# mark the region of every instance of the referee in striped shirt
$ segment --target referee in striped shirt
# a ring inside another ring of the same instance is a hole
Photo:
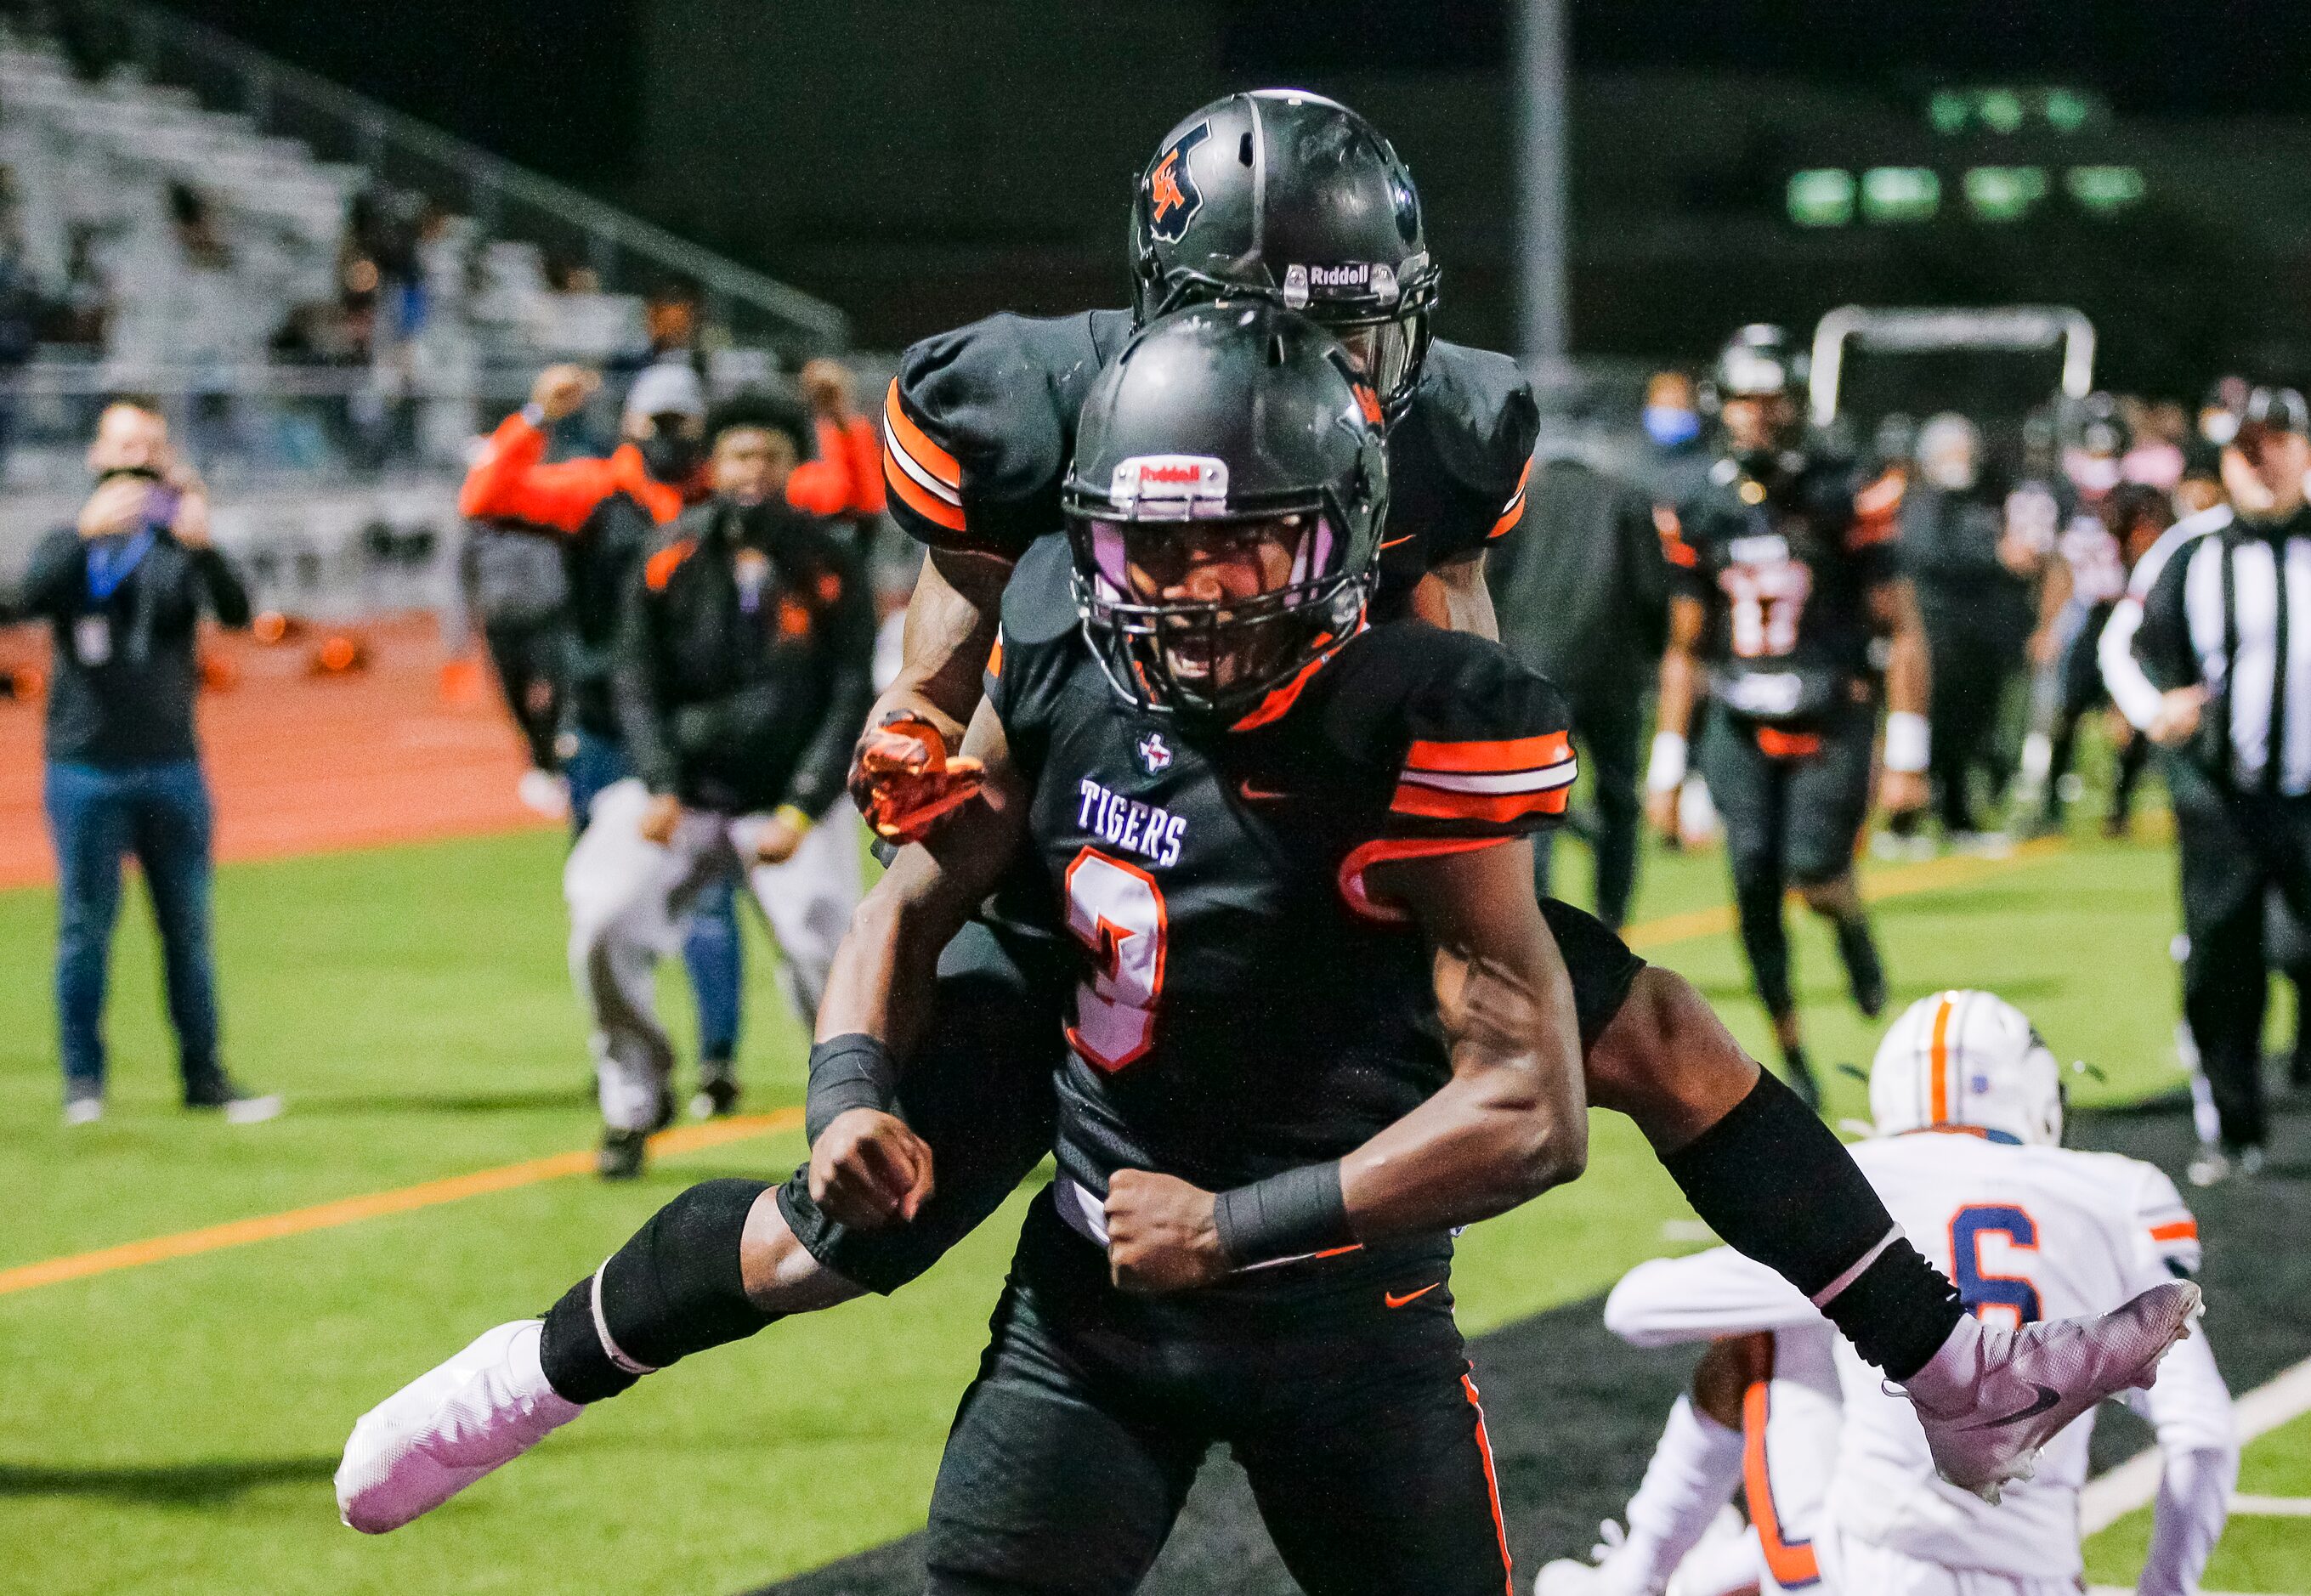
[[[2182,912],[2189,946],[2185,965],[2185,1010],[2219,1118],[2220,1147],[2208,1149],[2191,1172],[2201,1185],[2261,1168],[2267,1132],[2260,1055],[2267,995],[2263,903],[2274,887],[2299,918],[2311,917],[2311,510],[2306,504],[2306,474],[2311,471],[2311,412],[2298,391],[2257,389],[2220,464],[2231,513],[2210,512],[2172,528],[2155,572],[2116,612],[2103,656],[2115,702],[2170,756],[2167,763],[2180,846]]]

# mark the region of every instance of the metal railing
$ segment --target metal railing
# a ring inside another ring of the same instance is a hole
[[[581,259],[609,287],[645,292],[670,277],[696,284],[708,323],[726,327],[737,342],[768,344],[790,362],[838,350],[848,342],[848,320],[841,310],[795,288],[744,266],[570,187],[524,169],[423,122],[143,0],[80,0],[84,11],[116,20],[130,60],[153,81],[187,89],[214,109],[240,112],[261,133],[297,139],[321,159],[359,165],[382,182],[416,190],[476,221],[487,236],[522,239]]]

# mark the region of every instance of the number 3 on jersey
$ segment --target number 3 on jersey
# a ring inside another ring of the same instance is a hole
[[[2010,1329],[2037,1321],[2043,1317],[2040,1296],[2035,1286],[2025,1277],[1985,1272],[1982,1256],[1983,1239],[1994,1234],[2006,1239],[2010,1253],[2036,1252],[2037,1241],[2036,1223],[2023,1208],[2010,1205],[1978,1205],[1963,1208],[1951,1218],[1950,1236],[1954,1278],[1967,1310],[1986,1322],[1993,1322],[1993,1311],[2011,1316]]]
[[[1068,868],[1064,880],[1068,929],[1097,957],[1100,970],[1092,982],[1077,986],[1076,1024],[1068,1029],[1068,1041],[1078,1054],[1103,1070],[1119,1071],[1145,1055],[1153,1046],[1158,1003],[1164,986],[1167,931],[1165,902],[1157,882],[1142,869],[1086,847]]]

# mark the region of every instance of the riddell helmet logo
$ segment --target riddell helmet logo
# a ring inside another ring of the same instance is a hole
[[[1188,161],[1192,151],[1209,137],[1208,122],[1199,122],[1160,155],[1146,179],[1149,231],[1154,237],[1168,242],[1178,242],[1204,201]]]
[[[1292,263],[1286,266],[1282,294],[1288,308],[1302,309],[1312,301],[1375,298],[1383,304],[1393,304],[1400,296],[1400,286],[1396,271],[1385,263],[1349,262],[1330,265]]]
[[[1208,513],[1209,507],[1226,503],[1229,475],[1226,462],[1217,458],[1178,455],[1131,457],[1118,463],[1112,472],[1110,497],[1117,504],[1127,508],[1147,501],[1176,502],[1183,512],[1190,503],[1201,507],[1200,512]]]

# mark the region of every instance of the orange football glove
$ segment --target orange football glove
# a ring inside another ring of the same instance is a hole
[[[866,732],[857,748],[849,786],[858,809],[878,836],[901,844],[920,842],[942,817],[980,794],[986,778],[983,764],[977,759],[948,755],[940,732],[925,720],[901,714]]]

